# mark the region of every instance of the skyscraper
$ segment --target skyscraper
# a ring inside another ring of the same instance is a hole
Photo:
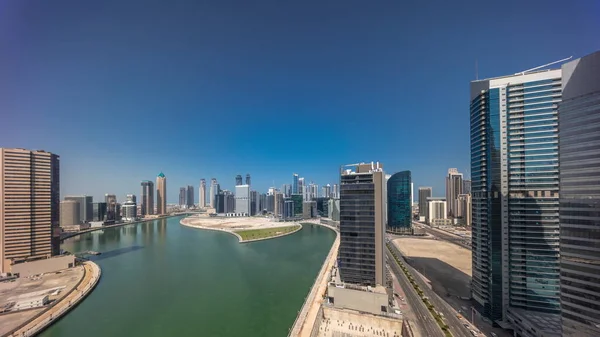
[[[463,194],[463,177],[462,173],[458,173],[458,170],[455,168],[448,169],[448,174],[446,178],[446,199],[448,211],[448,215],[454,217],[456,213],[457,203],[457,198],[459,194]]]
[[[259,195],[257,191],[253,190],[251,190],[250,193],[250,216],[254,216],[254,215],[258,214],[259,210]]]
[[[192,185],[188,185],[186,191],[186,206],[189,208],[193,207],[195,204],[194,195],[194,188]]]
[[[157,189],[157,196],[156,200],[157,204],[157,213],[158,215],[162,215],[166,214],[167,210],[166,205],[167,192],[166,191],[167,187],[166,184],[167,184],[165,175],[161,172],[159,174],[156,179]]]
[[[457,199],[457,207],[456,218],[458,218],[460,223],[466,226],[471,226],[472,222],[472,211],[471,194],[460,194]]]
[[[412,180],[410,171],[403,171],[394,174],[387,182],[387,214],[388,218],[387,223],[388,228],[394,230],[410,230],[412,227],[412,213],[411,188]]]
[[[80,208],[80,223],[84,223],[87,222],[92,221],[92,212],[93,196],[82,195],[80,196],[66,196],[63,200],[74,200],[79,202]]]
[[[93,213],[92,217],[92,221],[101,222],[105,221],[107,217],[107,204],[104,202],[94,202],[92,208],[92,213]]]
[[[322,187],[323,192],[322,190],[323,195],[322,196],[326,198],[330,198],[331,196],[331,186],[332,185],[328,184]]]
[[[558,104],[561,99],[561,69],[519,73],[515,75],[471,82],[470,124],[471,128],[471,188],[473,213],[472,226],[472,295],[476,303],[474,307],[486,318],[495,322],[503,322],[513,325],[516,334],[535,335],[530,329],[560,331],[559,275],[558,160],[558,134],[557,130]]]
[[[298,188],[298,192],[296,193],[303,194],[305,193],[304,185],[305,186],[304,182],[304,178],[303,177],[299,177],[301,178],[298,178],[298,182],[297,186]]]
[[[74,200],[65,200],[60,203],[60,226],[63,227],[68,226],[72,226],[80,224],[80,206],[78,201]]]
[[[463,194],[471,194],[471,180],[463,180]]]
[[[154,214],[154,182],[146,180],[141,182],[142,189],[141,194],[141,216],[150,215]]]
[[[332,194],[333,194],[332,198],[340,199],[340,193],[338,184],[334,184],[332,188]]]
[[[235,179],[236,181],[236,186],[241,185],[242,185],[242,176],[238,174]]]
[[[60,232],[59,226],[60,216],[60,189],[59,156],[45,151],[31,151],[23,149],[0,148],[0,273],[9,272],[13,262],[21,261],[26,259],[48,257],[59,254]]]
[[[245,180],[245,184],[249,186],[251,185],[251,177],[249,173],[247,174],[246,175]]]
[[[126,196],[126,200],[122,205],[123,220],[126,221],[135,221],[137,218],[137,209],[136,196],[130,194]]]
[[[289,198],[291,196],[292,192],[292,185],[288,184],[284,184],[281,191],[285,198]]]
[[[250,185],[237,185],[235,188],[235,213],[250,215],[251,211],[250,204],[251,204],[250,195]]]
[[[206,181],[205,179],[201,179],[200,181],[199,194],[199,207],[201,208],[205,208],[206,206]]]
[[[293,194],[298,194],[299,192],[298,185],[298,181],[299,179],[298,174],[294,173],[293,176],[292,193]]]
[[[600,76],[600,51],[562,65],[562,101],[559,107],[559,124],[560,200],[560,268],[562,331],[564,337],[585,337],[600,336],[600,179]]]
[[[386,284],[385,269],[384,239],[385,229],[384,219],[385,189],[384,185],[385,177],[382,165],[378,163],[361,163],[363,164],[345,166],[341,172],[340,219],[340,242],[338,258],[339,273],[342,281],[346,282],[373,286]]]
[[[210,192],[210,207],[212,208],[216,208],[216,202],[215,200],[217,195],[219,191],[219,188],[216,177],[211,179]]]
[[[179,206],[187,206],[186,198],[187,196],[187,191],[185,187],[181,187],[180,189],[179,196]]]
[[[428,215],[428,205],[427,198],[432,197],[432,188],[430,187],[419,187],[419,217],[427,217]]]
[[[116,195],[110,194],[105,194],[105,202],[107,205],[107,220],[111,221],[112,220],[116,220],[117,218],[117,214],[116,210],[117,206],[117,202]]]

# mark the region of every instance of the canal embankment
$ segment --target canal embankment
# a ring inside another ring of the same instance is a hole
[[[323,297],[326,292],[329,272],[335,264],[336,258],[338,253],[340,241],[339,230],[336,228],[322,223],[312,222],[313,223],[326,227],[332,230],[336,233],[336,238],[308,294],[291,328],[288,336],[293,337],[301,336],[302,337],[310,337],[323,302]]]

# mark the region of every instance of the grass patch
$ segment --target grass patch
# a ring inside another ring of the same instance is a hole
[[[300,228],[300,225],[294,225],[292,226],[280,227],[259,229],[255,229],[234,231],[236,233],[241,236],[244,241],[248,240],[252,240],[263,239],[272,237],[292,232]]]

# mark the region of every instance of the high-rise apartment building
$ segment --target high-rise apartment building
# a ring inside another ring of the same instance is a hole
[[[379,162],[344,166],[341,172],[340,187],[340,243],[338,257],[339,274],[343,282],[374,286],[379,285],[386,286],[384,244],[385,226],[384,222],[385,212],[385,177],[382,166]]]
[[[156,199],[157,207],[157,215],[163,215],[167,213],[166,203],[167,195],[167,183],[165,175],[161,172],[156,178],[157,190],[157,195]]]
[[[186,189],[186,206],[189,208],[193,207],[195,204],[194,195],[195,195],[194,191],[194,187],[190,185],[188,185]]]
[[[92,221],[92,212],[93,196],[82,195],[80,196],[66,196],[63,200],[74,200],[78,202],[80,206],[80,223],[84,223]]]
[[[280,195],[281,195],[278,191],[274,191],[273,196],[274,203],[273,214],[275,219],[276,219],[281,216],[282,210],[278,201]]]
[[[260,213],[267,210],[267,194],[265,193],[261,193],[259,199],[259,213]]]
[[[137,218],[137,209],[136,196],[131,194],[130,194],[126,196],[126,201],[122,204],[121,209],[122,207],[122,215],[123,213],[122,219],[129,222],[131,221],[135,221]]]
[[[421,217],[425,217],[425,219],[428,215],[428,205],[427,198],[433,197],[432,196],[432,188],[430,187],[419,187],[419,216]]]
[[[299,193],[298,184],[299,178],[298,174],[294,173],[293,176],[292,193],[293,194],[297,194]]]
[[[287,198],[291,197],[292,191],[292,185],[288,184],[284,184],[281,191],[285,198]]]
[[[467,226],[471,226],[472,220],[472,211],[471,194],[460,194],[457,199],[457,207],[456,216],[461,224]]]
[[[305,191],[305,186],[304,179],[305,178],[302,177],[298,178],[298,191],[297,193],[305,195],[306,189]]]
[[[471,194],[471,180],[463,180],[463,194]]]
[[[250,185],[237,185],[235,188],[235,213],[250,215],[251,211],[250,189]]]
[[[334,184],[332,188],[332,198],[339,199],[340,197],[340,193],[338,184]]]
[[[332,185],[328,184],[322,187],[322,197],[326,198],[330,198],[331,196],[331,186]]]
[[[11,264],[30,259],[48,257],[60,254],[60,231],[59,227],[60,215],[60,185],[59,156],[45,151],[31,151],[23,149],[5,148],[0,148],[0,273],[9,272]]]
[[[210,192],[210,207],[212,208],[216,208],[216,200],[215,202],[216,196],[219,192],[219,186],[217,182],[217,179],[213,178],[211,179]]]
[[[562,101],[559,107],[559,115],[560,209],[560,271],[562,327],[562,337],[591,337],[600,336],[600,107],[600,51],[562,65]]]
[[[448,213],[451,217],[455,217],[457,205],[457,198],[459,194],[463,194],[463,175],[455,168],[448,169],[448,174],[446,178],[446,198]]]
[[[60,203],[60,226],[63,227],[72,226],[80,224],[80,206],[78,201],[74,200],[65,200]]]
[[[558,122],[558,105],[561,100],[561,69],[519,73],[514,75],[471,82],[470,124],[471,152],[472,234],[472,294],[476,309],[484,318],[502,325],[512,325],[516,333],[524,336],[537,335],[532,331],[560,332],[559,246],[559,207]]]
[[[242,176],[238,174],[235,179],[236,181],[236,186],[242,185],[243,184],[242,180]]]
[[[199,208],[205,208],[206,206],[206,181],[205,179],[201,179],[200,181],[199,192]]]
[[[436,223],[436,220],[447,219],[447,201],[443,198],[437,198],[431,197],[426,199],[428,204],[427,208],[428,212],[427,219],[427,223],[431,225],[431,224]]]
[[[401,171],[391,176],[387,181],[387,228],[394,230],[410,230],[412,227],[412,187],[411,171]]]
[[[187,203],[186,199],[187,195],[187,191],[185,187],[181,187],[180,189],[179,196],[179,206],[187,206]]]
[[[107,219],[108,221],[112,221],[117,220],[117,200],[116,195],[110,194],[105,194],[105,202],[107,205]]]
[[[251,190],[250,193],[250,216],[254,216],[254,215],[258,214],[259,210],[259,194],[257,191],[253,190]]]
[[[141,182],[142,189],[141,192],[141,216],[150,215],[154,215],[154,182],[146,180]]]
[[[107,204],[104,202],[95,202],[97,203],[93,203],[92,210],[93,215],[92,216],[92,221],[101,222],[106,221],[107,217]]]

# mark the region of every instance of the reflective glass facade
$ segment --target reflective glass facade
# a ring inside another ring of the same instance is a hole
[[[387,182],[387,197],[388,227],[395,229],[410,229],[412,226],[412,212],[411,189],[411,171],[402,171],[391,176]]]
[[[574,337],[583,337],[600,336],[600,107],[600,78],[598,74],[600,67],[600,51],[564,65],[563,70],[565,80],[563,101],[560,105],[559,121],[560,149],[560,240],[561,262],[560,269],[562,320],[563,336]]]

